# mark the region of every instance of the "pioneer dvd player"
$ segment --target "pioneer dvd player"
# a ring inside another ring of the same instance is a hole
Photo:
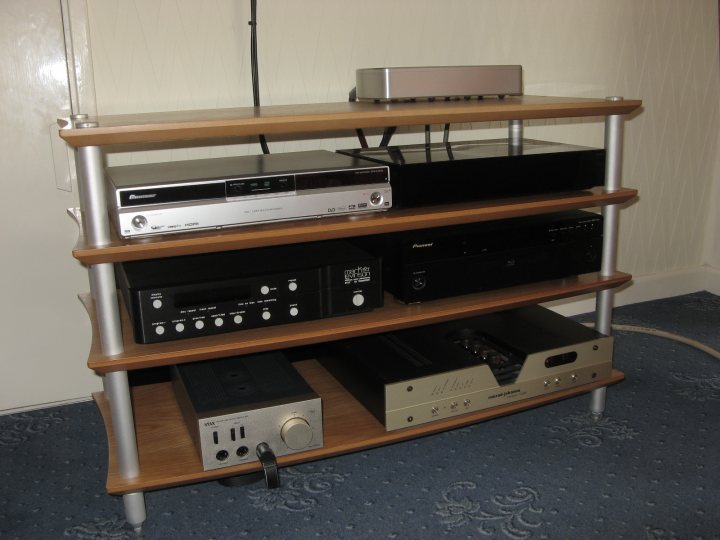
[[[387,166],[327,151],[319,150],[265,155],[233,157],[110,167],[105,171],[108,182],[108,207],[119,234],[125,238],[203,229],[236,226],[265,222],[361,213],[389,209],[392,205],[392,195]]]

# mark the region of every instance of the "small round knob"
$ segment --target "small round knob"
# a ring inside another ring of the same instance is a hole
[[[311,442],[313,435],[312,429],[306,420],[298,417],[295,417],[285,422],[281,429],[281,437],[285,444],[292,450],[300,450],[307,447]]]
[[[289,312],[292,317],[296,317],[299,313],[299,311],[297,307],[294,306],[290,308]]]
[[[144,216],[140,215],[136,215],[138,216],[133,217],[131,221],[133,228],[140,230],[144,229],[147,225],[147,220]]]
[[[271,318],[271,313],[268,311],[264,311],[261,316],[263,320],[267,321],[268,320]]]
[[[298,283],[293,281],[288,283],[288,289],[292,292],[296,291],[298,288]]]
[[[204,321],[200,320],[197,320],[195,323],[195,328],[199,330],[203,329],[205,325]]]
[[[370,203],[374,206],[380,205],[383,201],[383,197],[381,193],[379,192],[373,192],[370,196]]]
[[[260,290],[260,291],[262,295],[266,295],[269,294],[270,290],[270,289],[267,285],[263,285]]]
[[[363,305],[365,301],[364,297],[362,294],[358,293],[354,295],[352,299],[352,303],[357,307],[359,307]]]

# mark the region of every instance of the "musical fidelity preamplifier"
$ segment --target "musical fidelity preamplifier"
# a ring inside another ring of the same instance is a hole
[[[361,213],[386,210],[392,206],[392,194],[387,166],[327,151],[313,151],[207,159],[111,167],[105,171],[108,182],[108,207],[120,235],[125,238],[203,229],[244,225],[265,222]]]
[[[578,210],[455,226],[391,233],[354,239],[355,244],[382,259],[384,287],[403,302],[411,303],[551,279],[555,279],[599,270],[602,252],[603,220],[602,215]]]
[[[116,278],[133,324],[135,340],[140,343],[152,343],[335,316],[371,310],[383,304],[380,261],[363,250],[344,241],[331,241],[127,262],[116,264]]]
[[[612,338],[539,306],[532,306],[467,319],[330,343],[319,361],[390,431],[481,410],[574,387],[610,377],[612,367]]]
[[[202,461],[204,471],[240,464],[257,460],[256,447],[265,442],[277,457],[323,446],[322,406],[321,399],[310,387],[281,352],[266,353],[172,366],[173,388],[184,419]]]
[[[574,145],[527,139],[522,140],[522,144],[514,145],[507,139],[423,144],[341,150],[337,151],[346,155],[365,159],[390,167],[391,182],[393,193],[393,205],[398,208],[453,203],[501,197],[583,190],[604,184],[605,150]]]

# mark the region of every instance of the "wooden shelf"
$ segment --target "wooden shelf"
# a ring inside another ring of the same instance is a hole
[[[103,393],[93,395],[103,416],[108,436],[109,456],[109,469],[107,483],[108,492],[116,495],[137,491],[151,490],[216,479],[261,470],[258,462],[210,471],[203,471],[201,462],[184,423],[170,383],[160,383],[133,388],[132,394],[141,473],[136,478],[124,479],[119,473],[109,405]],[[323,424],[324,448],[278,458],[279,465],[285,466],[393,443],[484,421],[585,393],[599,387],[619,382],[625,377],[621,371],[613,370],[610,378],[537,397],[411,428],[389,432],[331,376],[313,359],[295,364],[299,371],[323,400]]]
[[[601,187],[590,190],[566,193],[551,193],[542,195],[447,205],[417,209],[393,210],[357,216],[313,219],[239,227],[217,231],[202,231],[132,240],[115,239],[110,244],[97,248],[87,246],[81,237],[72,255],[85,265],[166,257],[333,239],[493,220],[624,203],[636,197],[637,189],[623,189],[613,192],[605,192]]]
[[[187,141],[197,145],[199,141],[257,135],[310,133],[378,127],[435,124],[598,116],[627,114],[641,107],[641,100],[608,101],[604,99],[531,96],[522,96],[500,99],[436,101],[392,103],[347,102],[251,107],[109,116],[88,119],[98,123],[98,127],[74,128],[67,121],[59,135],[72,147]]]
[[[89,367],[99,373],[164,366],[227,356],[247,354],[276,349],[288,348],[429,324],[524,306],[616,287],[630,281],[631,275],[617,272],[611,276],[603,277],[595,273],[448,298],[418,304],[404,305],[386,293],[384,307],[365,313],[240,331],[203,337],[152,344],[136,344],[132,336],[132,327],[125,309],[121,309],[124,341],[124,353],[108,357],[100,353],[96,316],[90,295],[81,296],[93,323],[93,340],[88,362]]]

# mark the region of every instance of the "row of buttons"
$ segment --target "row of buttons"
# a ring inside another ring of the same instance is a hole
[[[450,403],[450,407],[451,411],[455,411],[457,410],[459,406],[458,402],[454,401]],[[433,416],[439,414],[440,409],[438,406],[434,406],[431,408],[431,412]],[[471,401],[468,397],[463,402],[464,407],[467,408],[471,405]]]
[[[562,383],[562,378],[558,376],[559,377],[555,377],[552,381],[547,379],[543,381],[543,384],[545,388],[547,388],[551,386],[551,385],[558,386]],[[570,382],[574,384],[577,380],[577,375],[573,373],[573,374],[570,375]]]
[[[196,320],[194,323],[194,327],[198,330],[202,330],[205,326],[205,320]],[[216,317],[213,321],[215,326],[219,328],[223,326],[225,322],[222,317]],[[185,324],[181,322],[175,324],[175,332],[182,333],[185,329]],[[163,335],[167,329],[162,325],[155,326],[155,331],[157,335]],[[268,321],[273,317],[270,311],[263,311],[261,315],[263,320]],[[294,306],[290,308],[289,313],[292,317],[296,317],[300,313],[297,307]],[[240,325],[243,321],[243,317],[240,315],[235,315],[232,320],[236,325]]]

